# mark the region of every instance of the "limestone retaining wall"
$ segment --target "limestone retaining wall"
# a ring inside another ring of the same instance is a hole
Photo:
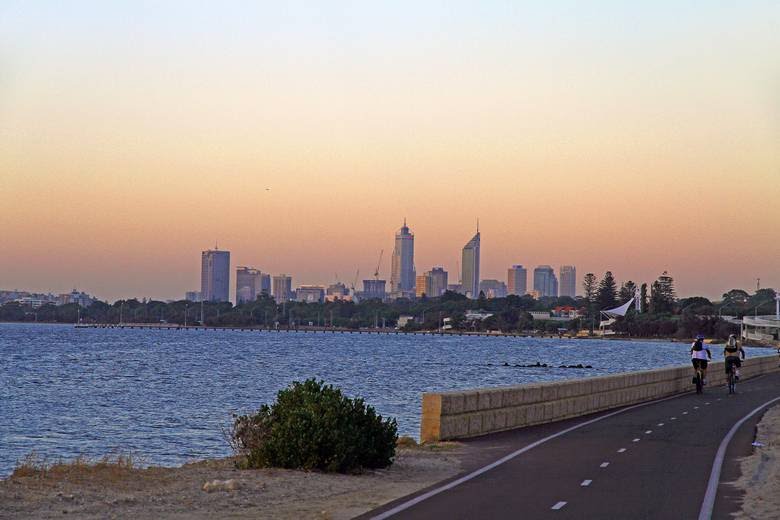
[[[573,380],[461,391],[423,394],[422,404],[421,441],[452,440],[561,420],[656,399],[693,390],[691,365]],[[778,370],[779,361],[777,355],[750,358],[743,362],[741,373],[742,380]],[[723,361],[709,363],[708,372],[709,387],[726,384]]]

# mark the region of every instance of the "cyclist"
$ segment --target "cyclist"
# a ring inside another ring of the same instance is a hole
[[[739,368],[741,368],[742,360],[745,360],[745,352],[742,347],[742,346],[737,340],[734,334],[730,334],[724,349],[725,365],[725,371],[727,375],[732,365],[734,366],[735,379],[739,381]]]
[[[708,346],[704,344],[704,336],[702,334],[697,335],[695,340],[692,344],[690,350],[694,371],[700,370],[702,377],[702,384],[707,385],[706,376],[708,361],[712,359],[712,355]]]

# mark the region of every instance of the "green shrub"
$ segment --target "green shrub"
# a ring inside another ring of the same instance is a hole
[[[238,452],[246,457],[246,467],[277,467],[335,472],[354,472],[366,468],[383,468],[392,465],[397,439],[397,425],[394,418],[384,419],[360,398],[350,399],[338,389],[310,378],[303,383],[295,382],[289,387],[278,392],[276,402],[270,406],[264,404],[256,414],[235,417],[231,443]]]

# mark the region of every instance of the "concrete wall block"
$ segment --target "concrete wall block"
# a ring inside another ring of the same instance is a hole
[[[558,399],[558,390],[559,388],[557,384],[546,384],[541,387],[541,400],[546,402],[553,401]]]
[[[519,389],[504,389],[502,399],[502,407],[513,407],[521,404],[522,400],[523,390]]]
[[[496,412],[497,411],[491,410],[489,411],[479,412],[482,417],[482,431],[485,432],[497,431],[495,416]]]
[[[491,409],[498,409],[503,407],[503,391],[499,389],[490,391],[490,405]]]
[[[465,397],[464,393],[451,393],[443,395],[442,401],[442,415],[451,415],[463,413],[465,406]]]
[[[473,412],[478,410],[479,401],[478,400],[479,396],[478,392],[474,391],[464,392],[464,407],[463,412],[468,413]]]
[[[541,401],[542,391],[542,387],[538,385],[534,385],[524,388],[521,400],[521,404],[526,404],[537,403]]]
[[[491,390],[483,391],[478,392],[478,410],[480,411],[491,410]]]
[[[510,412],[506,409],[501,409],[494,412],[494,428],[497,430],[502,430],[511,427],[507,423],[507,417]]]
[[[479,435],[485,432],[482,427],[482,420],[483,418],[481,413],[473,413],[468,415],[469,424],[468,427],[468,431],[470,436]]]
[[[523,427],[529,424],[528,419],[528,408],[524,406],[520,406],[513,409],[513,413],[507,416],[511,417],[515,427]]]
[[[460,415],[458,416],[452,416],[443,418],[442,423],[442,433],[441,438],[444,440],[462,438],[469,435],[469,416],[465,415]]]

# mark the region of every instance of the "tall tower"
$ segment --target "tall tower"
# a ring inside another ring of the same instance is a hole
[[[463,294],[470,298],[475,299],[479,297],[480,267],[480,234],[478,226],[476,233],[472,238],[463,248],[462,253],[462,276],[461,281]]]
[[[409,296],[413,295],[415,287],[414,248],[414,236],[410,231],[406,224],[405,218],[403,225],[395,236],[395,244],[392,256],[390,287],[390,291],[393,297]]]
[[[558,297],[558,281],[555,275],[555,272],[551,266],[547,265],[540,265],[534,269],[534,290],[538,292],[542,297]]]
[[[508,293],[511,295],[516,295],[521,296],[527,294],[527,270],[522,265],[518,264],[508,269],[507,283],[508,289]]]
[[[562,265],[560,268],[560,296],[576,297],[576,270],[575,266],[567,265]]]
[[[230,252],[215,250],[202,251],[201,288],[201,298],[204,301],[219,302],[227,302],[229,298],[230,268]]]

